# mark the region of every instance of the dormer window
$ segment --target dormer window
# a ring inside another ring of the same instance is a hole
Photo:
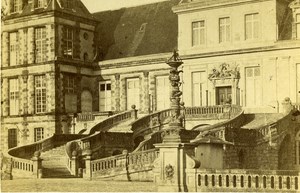
[[[65,3],[65,8],[70,9],[74,8],[73,7],[73,0],[66,0]]]
[[[10,8],[10,12],[13,13],[15,13],[19,11],[20,9],[20,4],[19,0],[11,0]]]
[[[38,0],[37,3],[37,8],[42,8],[43,6],[43,0]]]

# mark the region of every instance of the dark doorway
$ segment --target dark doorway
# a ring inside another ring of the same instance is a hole
[[[232,100],[232,90],[231,86],[227,86],[225,87],[217,87],[216,90],[216,104],[219,105],[223,105],[227,103],[231,104]]]
[[[17,129],[9,129],[8,132],[8,149],[12,148],[17,146]]]

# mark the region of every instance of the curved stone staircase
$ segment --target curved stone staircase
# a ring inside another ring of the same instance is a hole
[[[66,152],[66,148],[65,145],[63,145],[58,147],[57,147],[50,150],[42,153],[41,156],[42,160],[43,158],[42,165],[43,178],[71,178],[76,176],[72,175],[66,166],[67,160]]]

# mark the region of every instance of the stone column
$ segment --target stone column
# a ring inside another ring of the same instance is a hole
[[[121,75],[117,74],[115,76],[115,93],[114,97],[115,101],[115,111],[120,111],[120,76]]]
[[[2,108],[2,115],[4,116],[8,116],[9,114],[9,85],[8,80],[7,78],[3,78],[2,81],[2,102],[1,100],[2,106],[1,104]]]
[[[148,113],[150,113],[150,105],[149,90],[149,73],[148,71],[144,71],[143,73],[144,77],[143,86],[144,84],[144,101],[143,105],[144,107],[143,112]]]
[[[124,78],[122,78],[120,82],[120,111],[125,111],[127,107],[127,103],[126,88],[126,79]]]
[[[34,154],[33,158],[31,159],[33,162],[33,175],[37,177],[35,178],[42,178],[42,159],[40,157],[41,153],[38,151],[37,150]]]
[[[9,62],[9,33],[7,32],[3,32],[2,37],[3,46],[2,47],[2,67],[7,67]]]

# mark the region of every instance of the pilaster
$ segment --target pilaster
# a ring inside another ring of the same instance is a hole
[[[9,62],[9,33],[7,32],[3,32],[2,37],[2,60],[1,64],[2,62],[2,67],[7,67]]]
[[[2,110],[3,116],[8,116],[9,114],[9,91],[8,78],[3,78],[2,81],[2,103],[1,107],[2,105]]]
[[[142,110],[143,112],[148,113],[150,112],[150,105],[149,90],[149,73],[148,71],[144,71],[143,74],[144,76],[143,83],[144,90],[143,95],[145,96],[141,98],[143,98],[142,103],[144,107]]]
[[[120,111],[121,107],[120,109],[120,89],[121,91],[120,84],[120,76],[121,75],[117,74],[113,77],[115,77],[115,89],[114,98],[113,96],[115,104],[114,106],[115,110],[114,108],[115,111]]]

